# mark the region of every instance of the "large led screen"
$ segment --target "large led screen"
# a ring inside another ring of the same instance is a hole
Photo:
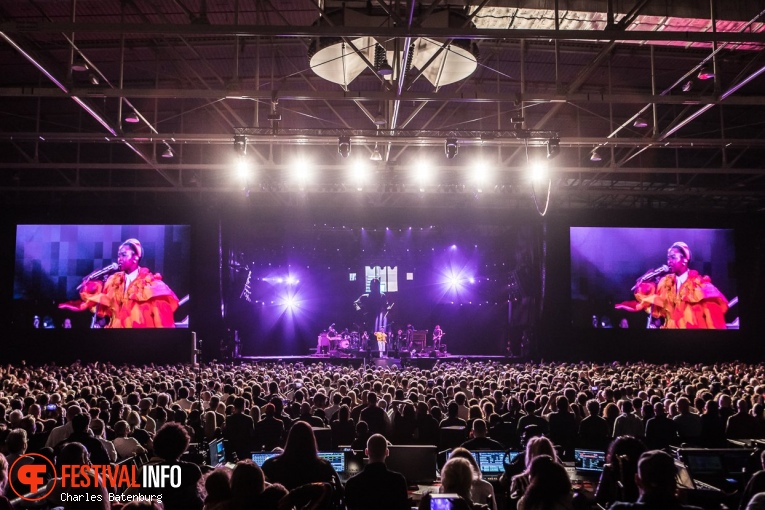
[[[355,350],[365,332],[372,340],[376,331],[383,327],[394,350],[430,351],[434,348],[433,333],[437,324],[444,333],[440,343],[452,354],[506,354],[514,325],[532,320],[521,310],[533,308],[532,300],[538,286],[533,283],[534,252],[531,229],[526,227],[486,226],[470,227],[444,226],[382,228],[291,224],[287,227],[265,226],[232,233],[226,313],[227,325],[238,333],[244,355],[304,355],[313,352],[323,334],[340,340],[331,343],[332,351]]]
[[[190,227],[185,225],[17,225],[16,232],[14,284],[13,291],[13,323],[16,328],[58,329],[62,328],[157,327],[188,327],[188,308],[190,281]],[[131,252],[123,252],[124,257],[136,251],[135,264],[140,267],[129,272],[136,277],[127,276],[127,286],[122,283],[120,295],[109,292],[108,284],[115,288],[124,272],[118,265],[121,248],[127,240]],[[103,307],[100,315],[90,301],[83,301],[83,292],[96,291],[100,303],[119,302]],[[107,310],[117,306],[123,317]],[[83,311],[74,311],[80,304]]]
[[[572,227],[570,231],[572,321],[575,327],[592,328],[707,329],[739,329],[736,261],[733,229],[649,228]]]

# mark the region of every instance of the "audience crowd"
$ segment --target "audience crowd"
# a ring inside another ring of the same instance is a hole
[[[24,454],[35,453],[60,464],[109,464],[141,456],[146,464],[177,466],[182,474],[182,485],[163,492],[163,501],[111,502],[105,496],[99,508],[234,509],[305,508],[408,508],[403,478],[385,468],[386,445],[417,444],[451,448],[527,451],[495,487],[482,480],[470,453],[459,449],[441,469],[443,490],[457,494],[467,509],[515,506],[521,509],[574,509],[579,504],[561,462],[573,459],[574,447],[608,451],[608,463],[597,488],[585,504],[629,508],[636,501],[679,504],[666,479],[672,469],[660,452],[682,445],[715,448],[730,447],[729,440],[765,438],[765,364],[721,363],[704,365],[559,363],[502,364],[494,362],[437,362],[432,368],[285,363],[130,366],[105,363],[0,367],[0,509],[28,506],[11,487],[24,487],[24,480],[14,479],[21,464],[35,462]],[[347,495],[331,465],[317,456],[317,451],[346,445],[367,452],[369,462],[358,480],[347,482]],[[233,467],[207,466],[194,454],[215,438],[225,438]],[[756,473],[740,501],[741,509],[764,499],[756,495],[765,490],[765,473]],[[251,451],[283,451],[260,468],[249,459]],[[49,508],[94,508],[56,500],[56,490],[49,493]],[[56,473],[48,473],[48,484],[37,491],[55,487]],[[393,489],[378,494],[380,479]]]

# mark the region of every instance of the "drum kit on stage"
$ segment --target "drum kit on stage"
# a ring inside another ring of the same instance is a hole
[[[350,351],[359,351],[361,347],[360,342],[360,337],[358,332],[345,333],[331,336],[325,331],[318,336],[317,353],[322,354],[327,354],[339,351],[347,354]]]

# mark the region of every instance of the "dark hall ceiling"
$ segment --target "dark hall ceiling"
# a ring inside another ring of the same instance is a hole
[[[622,208],[717,209],[732,212],[762,211],[765,207],[765,1],[549,0],[336,2],[307,0],[0,0],[0,197],[7,203],[26,203],[36,197],[100,194],[145,193],[219,197],[239,196],[263,206],[289,206],[312,200],[363,200],[352,197],[373,195],[372,203],[384,208],[414,203],[413,196],[427,196],[419,203],[447,207],[468,203],[491,208],[535,208],[527,168],[536,159],[546,160],[549,142],[559,143],[560,153],[548,162],[551,209]],[[476,56],[475,71],[451,84],[434,85],[424,75],[438,64],[414,66],[386,81],[370,62],[346,85],[328,81],[311,69],[310,53],[333,44],[343,45],[356,58],[357,41],[372,39],[403,60],[411,58],[401,49],[427,40],[448,57],[464,46]],[[254,173],[246,184],[235,177],[235,137],[243,137]],[[296,156],[305,157],[316,180],[299,184],[292,179]],[[432,163],[436,179],[430,184],[418,183],[413,173],[420,157]],[[352,172],[357,161],[366,164],[373,177],[360,191]],[[494,170],[483,184],[475,184],[476,163]],[[340,137],[349,137],[352,152],[347,159],[337,153]],[[534,185],[538,208],[543,210],[548,184]],[[445,157],[446,140],[456,141],[456,157]],[[448,11],[449,27],[433,21]],[[369,161],[377,146],[382,161]],[[138,123],[125,122],[129,114],[138,115]],[[715,77],[699,79],[702,68]]]

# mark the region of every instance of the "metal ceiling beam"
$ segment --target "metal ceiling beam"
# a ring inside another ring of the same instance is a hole
[[[76,22],[16,21],[0,22],[0,31],[7,33],[72,33],[146,34],[165,35],[212,35],[250,37],[288,37],[292,38],[315,37],[364,37],[397,38],[414,37],[472,39],[499,39],[516,40],[521,39],[599,41],[609,41],[615,38],[613,30],[494,29],[464,27],[459,29],[415,26],[409,27],[356,27],[342,26],[329,28],[317,26],[229,25],[190,24],[98,23]],[[765,43],[765,32],[730,32],[652,31],[637,30],[618,32],[617,41],[652,41]]]
[[[556,131],[479,131],[457,130],[399,130],[393,133],[389,130],[379,130],[362,129],[282,129],[276,135],[268,128],[237,128],[237,132],[246,135],[248,143],[270,143],[284,145],[319,146],[336,146],[338,136],[351,136],[353,143],[386,143],[441,147],[446,137],[457,139],[461,147],[514,147],[525,146],[540,147],[545,145],[548,140],[556,135]],[[66,132],[0,132],[0,141],[53,143],[62,142],[88,142],[97,144],[112,143],[159,143],[170,140],[174,145],[197,144],[209,145],[213,144],[232,145],[233,133],[171,133],[145,134],[137,133],[109,136],[98,133]],[[561,137],[560,147],[579,147],[588,148],[608,142],[612,147],[651,147],[655,149],[683,149],[765,147],[765,138],[671,138],[663,140],[660,144],[650,138],[635,137],[614,139],[606,137]]]
[[[509,93],[481,91],[460,92],[438,91],[402,91],[400,98],[407,101],[486,103],[491,102],[583,103],[604,104],[610,103],[635,104],[650,102],[671,105],[693,105],[718,104],[722,102],[721,98],[713,94],[695,95],[653,95],[649,93],[629,93],[575,92],[562,94],[542,91]],[[129,88],[119,89],[88,87],[77,87],[64,91],[51,87],[0,87],[0,97],[37,97],[60,98],[76,97],[99,98],[116,98],[125,97],[151,99],[241,99],[258,100],[270,102],[273,96],[273,91],[216,89],[162,88]],[[396,99],[395,91],[291,90],[278,90],[279,101],[343,101],[387,101]],[[729,105],[756,106],[765,105],[765,96],[761,95],[727,97],[724,101]]]
[[[765,171],[761,168],[728,168],[723,171],[713,168],[615,167],[582,167],[556,167],[549,170],[555,174],[595,174],[606,171],[617,172],[621,176],[648,175],[685,175],[689,174],[712,175],[742,175],[765,176]],[[127,170],[137,171],[153,170],[152,166],[144,163],[11,163],[0,163],[0,171],[21,170]],[[229,163],[169,163],[161,166],[166,169],[187,172],[195,171],[230,172],[233,166]],[[316,164],[312,168],[318,172],[336,172],[341,179],[345,179],[349,164]],[[292,169],[292,164],[272,164],[261,165],[260,170],[274,174],[283,173],[286,177]],[[497,169],[498,174],[523,174],[528,170],[524,164],[519,166],[504,166]],[[455,166],[435,166],[439,171],[454,174],[459,174],[469,170],[469,165]],[[407,165],[388,164],[379,166],[395,172],[399,175],[406,171]],[[611,179],[609,182],[618,182]]]

